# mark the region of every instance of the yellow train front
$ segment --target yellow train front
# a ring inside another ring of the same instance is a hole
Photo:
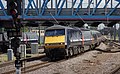
[[[45,33],[44,44],[45,52],[48,58],[49,57],[51,59],[55,59],[59,57],[64,57],[64,55],[66,54],[65,51],[66,44],[65,46],[66,42],[65,38],[66,40],[65,36],[66,38],[65,33],[65,28],[61,26],[60,26],[56,25],[58,26],[53,26],[46,29]]]

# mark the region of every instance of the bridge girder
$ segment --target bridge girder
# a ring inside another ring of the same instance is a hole
[[[120,12],[119,14],[120,9],[119,6],[120,2],[118,2],[114,0],[105,0],[103,3],[103,0],[22,0],[22,14],[18,17],[24,21],[32,21],[30,20],[39,21],[56,21],[54,20],[61,21],[83,21],[81,20],[88,21],[120,21]],[[6,5],[2,3],[5,3],[1,0],[0,1],[0,5],[1,9],[0,11],[1,15],[0,16],[0,20],[11,20],[12,18],[11,16],[7,14],[7,8],[3,5]],[[100,7],[102,3],[102,5],[104,6]],[[117,4],[112,4],[115,3]]]

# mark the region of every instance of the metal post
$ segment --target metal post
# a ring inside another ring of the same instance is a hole
[[[36,0],[36,5],[38,9],[38,2],[39,4],[38,0]]]
[[[113,8],[113,0],[111,0],[111,8]]]
[[[21,56],[21,50],[18,48],[16,48],[17,50],[15,63],[16,70],[16,74],[21,74],[21,70],[22,62],[20,59],[21,59],[20,54]]]
[[[105,7],[105,16],[107,14],[107,6]],[[107,3],[107,0],[105,0],[105,5]],[[108,20],[107,20],[108,21]],[[107,22],[108,23],[108,22]]]
[[[55,0],[55,15],[57,15],[57,8],[58,10],[57,4],[57,0]]]
[[[40,40],[40,33],[41,35],[40,30],[40,25],[38,26],[39,32],[39,37],[38,41],[39,39],[38,43],[40,44],[41,43]]]
[[[25,0],[22,0],[22,11],[23,9],[22,13],[23,11],[22,15],[24,15],[25,7]]]
[[[83,2],[81,5],[81,9],[83,6]],[[82,0],[80,0],[80,1],[81,1]]]
[[[110,39],[113,40],[113,27],[111,27],[110,30]]]
[[[68,5],[67,0],[66,1],[66,8],[68,8],[68,6],[67,3]]]
[[[9,44],[9,48],[11,48],[11,44],[10,46],[11,42],[11,40],[8,36]]]
[[[93,4],[92,2],[93,8],[92,12],[94,11],[94,4],[95,4],[94,0],[93,0]],[[91,14],[92,14],[92,13],[91,13]]]
[[[114,25],[114,40],[116,40],[116,25]]]
[[[118,34],[119,42],[120,44],[120,25],[119,23]]]
[[[88,10],[90,16],[90,7],[89,2],[90,4],[90,0],[88,0],[88,6],[89,4]]]
[[[53,0],[51,0],[51,8],[53,8]]]
[[[22,68],[18,67],[16,69],[16,74],[21,74],[21,69]]]
[[[72,1],[72,16],[74,13],[73,4],[73,0]]]
[[[41,12],[41,0],[39,0],[39,15]]]

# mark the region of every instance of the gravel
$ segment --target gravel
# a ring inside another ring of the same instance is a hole
[[[13,65],[9,65],[1,68],[0,66],[0,74],[6,72],[17,69],[15,68],[15,64],[11,64]],[[36,61],[25,62],[25,64],[23,63],[24,68],[25,67],[36,64],[42,62],[41,60],[34,60]]]
[[[40,68],[39,70],[36,70],[32,72],[26,73],[29,74],[39,74],[37,73],[42,74],[108,74],[115,68],[120,64],[120,52],[114,53],[105,53],[97,51],[91,51],[87,52],[81,55],[71,59],[69,59],[65,61],[59,63],[55,62],[55,63],[47,67]]]

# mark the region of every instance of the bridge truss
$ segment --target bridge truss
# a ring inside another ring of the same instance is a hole
[[[120,20],[120,7],[119,9],[120,2],[119,2],[115,0],[21,0],[22,6],[21,5],[22,11],[22,13],[19,18],[23,19],[24,20]],[[0,20],[9,20],[13,18],[11,16],[7,14],[7,8],[3,5],[5,5],[2,0],[0,0],[0,8],[1,6],[0,15]]]

